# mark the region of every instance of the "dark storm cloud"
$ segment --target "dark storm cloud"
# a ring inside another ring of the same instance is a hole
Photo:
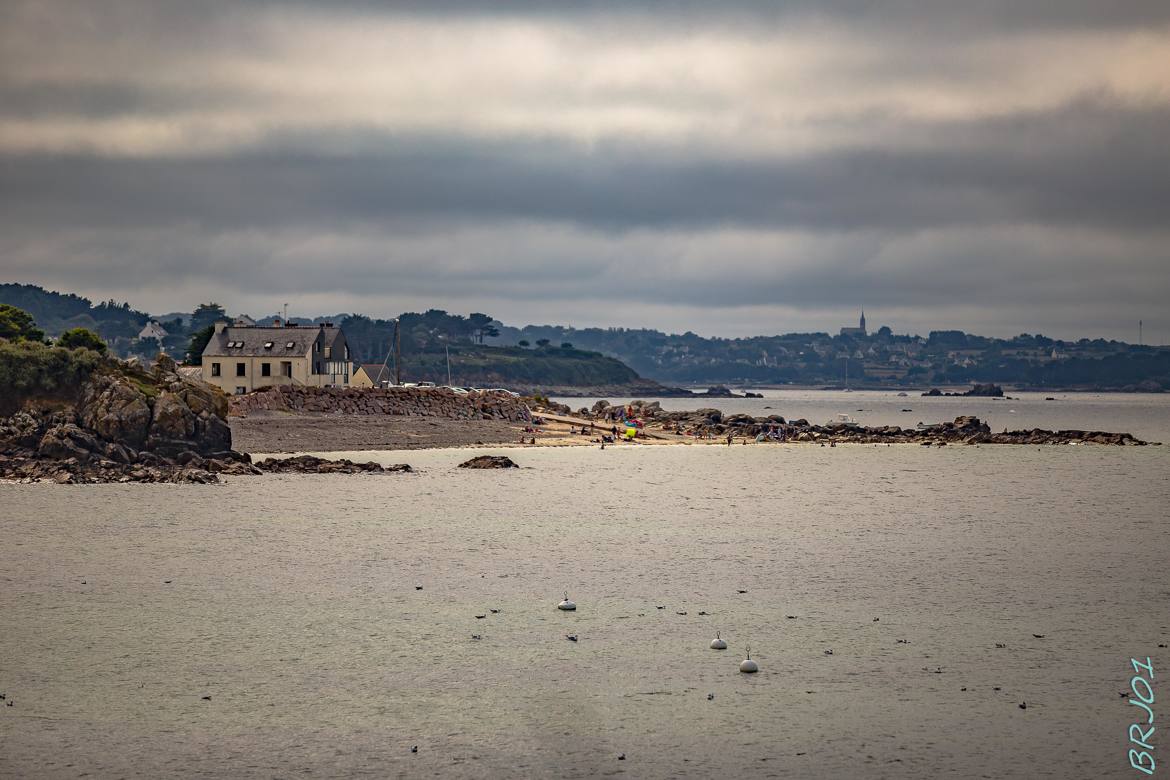
[[[906,0],[729,0],[714,5],[708,0],[669,0],[648,4],[637,4],[622,0],[501,0],[400,0],[390,3],[379,0],[331,0],[327,11],[351,10],[375,14],[389,12],[429,17],[508,16],[542,19],[555,18],[578,19],[585,16],[603,16],[611,18],[652,17],[658,25],[689,24],[717,25],[724,21],[771,20],[795,15],[843,18],[868,26],[943,27],[956,30],[978,28],[999,30],[1124,27],[1170,23],[1170,8],[1159,0],[1119,0],[1111,3],[1098,0],[984,0],[977,2]],[[283,11],[293,7],[317,11],[324,5],[316,0],[207,0],[198,4],[177,0],[118,0],[101,5],[147,12],[150,18],[193,23],[242,8]]]
[[[1084,100],[1046,112],[980,121],[905,125],[899,147],[846,148],[794,157],[728,158],[710,150],[645,148],[619,142],[591,147],[562,142],[494,142],[469,138],[379,137],[363,151],[326,155],[311,152],[321,138],[274,138],[246,152],[197,158],[123,158],[29,155],[0,157],[0,185],[19,195],[0,218],[11,229],[34,224],[154,226],[196,219],[208,228],[275,227],[369,222],[524,219],[567,222],[602,230],[693,228],[721,226],[823,230],[903,230],[1022,222],[1135,230],[1164,228],[1170,195],[1170,150],[1163,135],[1170,126],[1169,107],[1131,108]]]
[[[848,306],[879,307],[910,327],[962,326],[993,331],[1072,326],[1105,331],[1170,296],[1167,212],[1170,186],[1170,2],[1017,2],[672,2],[636,7],[610,0],[558,3],[399,2],[38,2],[13,0],[0,9],[0,263],[4,277],[136,300],[159,309],[189,308],[196,296],[258,311],[300,293],[325,312],[373,306],[483,308],[516,323],[553,314],[580,323],[611,324],[601,301],[620,301],[651,325],[716,333],[829,328]]]

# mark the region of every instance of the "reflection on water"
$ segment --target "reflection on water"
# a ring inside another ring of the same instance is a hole
[[[455,468],[467,451],[379,453],[382,462],[411,462],[419,474],[381,476],[272,476],[232,479],[227,485],[2,485],[4,558],[0,574],[0,688],[16,705],[0,708],[0,776],[277,776],[590,776],[619,772],[636,777],[1127,777],[1125,690],[1131,655],[1152,655],[1155,669],[1167,668],[1166,555],[1170,548],[1170,449],[982,447],[630,447],[509,451],[527,469],[471,472]],[[736,671],[748,643],[762,671],[749,677]],[[579,606],[574,614],[555,609],[565,590]],[[725,653],[707,649],[717,630],[731,645]]]
[[[1074,393],[1009,393],[1011,401],[977,397],[924,397],[918,392],[910,392],[902,398],[893,391],[761,390],[764,399],[723,398],[657,398],[665,410],[679,410],[713,407],[730,414],[743,413],[759,416],[779,414],[789,419],[805,418],[820,425],[840,413],[848,413],[863,425],[914,427],[919,422],[934,423],[951,420],[960,415],[975,415],[988,422],[992,430],[1041,428],[1050,430],[1071,429],[1129,432],[1141,439],[1170,443],[1170,394]],[[576,410],[583,406],[591,408],[598,398],[556,398]],[[629,403],[630,398],[607,398],[612,403]]]

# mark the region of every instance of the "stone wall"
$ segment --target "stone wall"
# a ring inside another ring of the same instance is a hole
[[[322,388],[291,386],[275,386],[231,398],[231,416],[245,416],[255,412],[270,411],[311,414],[386,415],[443,417],[448,419],[530,421],[531,415],[524,401],[504,393],[485,393],[473,392],[462,396],[446,388]]]

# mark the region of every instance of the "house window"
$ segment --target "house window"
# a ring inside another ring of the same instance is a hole
[[[271,364],[267,362],[263,362],[261,367],[262,369],[262,376],[266,377],[271,376]]]
[[[236,364],[236,376],[241,377],[246,376],[246,363],[240,362]]]
[[[292,361],[282,361],[281,366],[283,376],[290,378],[292,377]]]
[[[243,395],[247,393],[246,387],[240,386],[235,386],[235,395]]]
[[[217,362],[211,363],[211,375],[214,377],[221,377],[221,364]]]

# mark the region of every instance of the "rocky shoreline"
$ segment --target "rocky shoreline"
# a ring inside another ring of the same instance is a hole
[[[846,422],[815,425],[804,419],[789,420],[780,415],[757,417],[745,414],[724,415],[719,409],[708,408],[686,411],[665,411],[657,401],[639,401],[631,402],[629,409],[611,406],[607,401],[599,401],[590,409],[579,409],[578,417],[605,426],[612,425],[628,411],[642,421],[645,432],[687,437],[699,440],[733,438],[747,440],[817,443],[906,444],[933,445],[962,444],[1073,445],[1145,446],[1152,443],[1138,439],[1131,434],[1101,431],[1026,429],[994,433],[987,424],[972,416],[961,416],[950,422],[912,428],[896,426],[878,426],[868,427]],[[554,404],[551,413],[572,413],[568,406]]]
[[[817,425],[776,415],[758,418],[745,414],[726,415],[716,408],[666,412],[657,401],[634,401],[626,409],[601,402],[557,423],[564,431],[534,419],[529,403],[539,412],[573,415],[570,407],[540,399],[520,399],[504,393],[457,394],[444,388],[344,389],[274,388],[231,400],[210,386],[180,377],[173,362],[164,357],[148,372],[136,366],[112,363],[88,378],[70,397],[28,401],[24,408],[0,422],[0,480],[75,483],[139,482],[209,484],[224,475],[332,473],[403,473],[412,470],[405,463],[393,466],[312,457],[271,458],[258,462],[232,448],[233,432],[227,418],[248,423],[252,438],[295,445],[295,451],[376,449],[516,443],[561,445],[591,443],[582,421],[602,428],[596,439],[629,413],[643,422],[642,434],[659,443],[735,440],[769,442],[949,445],[994,444],[1145,446],[1146,442],[1124,432],[1037,429],[994,432],[975,416],[960,416],[952,422],[912,428],[893,426],[866,427],[848,422]],[[468,467],[499,467],[503,462],[484,457]],[[723,398],[723,388],[713,388],[709,395]]]
[[[177,373],[174,362],[163,357],[150,373],[126,364],[114,364],[88,378],[71,402],[56,400],[32,403],[0,422],[0,480],[27,482],[51,481],[63,484],[127,482],[208,484],[218,482],[220,475],[254,475],[264,473],[369,473],[410,471],[409,465],[383,467],[375,463],[359,464],[308,457],[266,460],[253,465],[250,455],[232,450],[232,432],[226,420],[229,399],[211,386],[186,380]]]

